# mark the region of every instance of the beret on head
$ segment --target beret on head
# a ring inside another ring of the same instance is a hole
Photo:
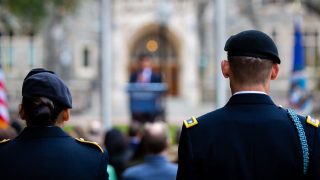
[[[262,59],[266,59],[271,60],[275,63],[279,64],[282,62],[281,61],[279,57],[277,48],[273,40],[266,34],[260,31],[254,30],[248,30],[239,33],[230,37],[227,41],[225,45],[224,50],[228,52],[228,56],[232,57],[233,56],[238,56],[257,57]]]
[[[22,96],[25,97],[31,98],[40,97],[45,97],[64,106],[68,108],[72,108],[72,99],[71,94],[68,88],[64,82],[53,72],[45,69],[39,68],[30,71],[25,78],[23,82],[22,91]]]

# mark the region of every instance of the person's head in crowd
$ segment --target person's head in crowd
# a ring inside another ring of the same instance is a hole
[[[136,121],[132,121],[130,124],[128,131],[128,136],[131,137],[137,137],[141,136],[142,124],[140,122]]]
[[[131,153],[135,154],[139,147],[141,142],[142,134],[142,124],[140,122],[136,121],[132,121],[130,124],[128,131],[128,136],[129,140],[128,144],[129,150],[133,151]]]
[[[125,153],[127,149],[127,141],[125,137],[121,131],[115,128],[114,128],[110,130],[105,134],[104,143],[105,147],[107,148],[110,155],[117,155]]]
[[[140,66],[141,69],[148,68],[152,68],[152,59],[151,55],[146,53],[141,53],[143,54],[140,54],[138,58]]]
[[[72,107],[72,98],[70,92],[68,88],[65,84],[54,72],[39,68],[31,70],[24,79],[22,89],[22,101],[19,107],[19,114],[21,118],[26,121],[27,126],[61,126],[65,121],[69,120],[70,114],[70,110]]]
[[[121,131],[115,128],[113,128],[106,132],[104,142],[105,148],[107,149],[110,156],[109,160],[109,164],[113,166],[119,179],[121,178],[121,175],[127,166],[128,165],[129,157],[128,151],[127,140]]]
[[[169,144],[169,135],[167,126],[164,122],[158,121],[157,122],[151,123],[146,123],[144,130],[143,136],[142,140],[144,149],[146,154],[160,154],[164,152],[167,148]]]
[[[0,141],[4,140],[5,139],[14,139],[17,135],[18,134],[15,129],[10,126],[6,128],[0,128]]]
[[[247,30],[230,37],[227,42],[224,49],[228,54],[228,60],[223,60],[221,64],[222,73],[225,77],[230,79],[230,85],[232,93],[246,89],[252,89],[252,87],[259,88],[260,91],[269,92],[269,88],[270,80],[276,79],[279,71],[279,65],[281,62],[278,53],[277,47],[273,41],[269,36],[262,32],[254,30]]]

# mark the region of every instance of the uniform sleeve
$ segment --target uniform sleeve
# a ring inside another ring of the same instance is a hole
[[[313,180],[319,180],[320,178],[320,128],[317,128],[317,130],[315,132],[314,144],[313,155],[310,160],[311,160],[312,163],[309,165],[311,165],[310,170],[310,179]]]
[[[107,171],[108,158],[108,154],[107,151],[104,151],[103,155],[101,157],[99,171],[99,180],[107,180],[109,179],[109,175]]]
[[[192,150],[192,146],[189,133],[187,129],[183,126],[179,142],[178,157],[178,163],[177,180],[190,180],[200,179],[197,174],[195,170],[196,170],[193,159],[194,158]]]

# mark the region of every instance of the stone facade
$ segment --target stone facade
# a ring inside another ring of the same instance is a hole
[[[214,78],[216,73],[214,69],[214,20],[214,1],[182,0],[117,0],[113,1],[112,24],[112,72],[108,72],[112,78],[112,104],[114,108],[126,108],[127,97],[125,89],[130,71],[130,66],[135,60],[134,52],[136,47],[141,44],[140,40],[151,34],[155,34],[159,31],[159,27],[165,26],[166,30],[165,36],[173,50],[175,55],[174,62],[177,69],[176,79],[179,87],[177,94],[174,98],[192,106],[196,106],[204,100],[214,101]],[[55,61],[65,67],[60,72],[72,89],[75,105],[75,112],[87,113],[89,108],[93,109],[99,107],[99,98],[89,98],[93,96],[98,96],[100,83],[99,38],[99,0],[82,0],[76,12],[65,18],[62,26],[57,28],[55,35],[62,38],[62,50],[60,54],[60,59]],[[285,97],[289,86],[290,73],[292,64],[293,34],[293,24],[296,16],[303,15],[303,29],[319,32],[320,26],[320,15],[305,7],[298,8],[293,2],[273,3],[266,3],[262,0],[231,0],[226,2],[227,8],[227,27],[226,37],[245,29],[260,29],[273,36],[279,48],[280,56],[282,60],[280,76],[271,86],[271,94],[280,97]],[[13,42],[14,50],[14,59],[12,67],[8,66],[9,57],[7,49],[9,43],[8,36],[1,39],[4,68],[6,74],[9,97],[12,105],[10,108],[15,111],[20,99],[20,90],[23,77],[33,67],[47,67],[42,60],[44,55],[42,34],[35,37],[33,51],[29,51],[29,37],[15,37]],[[319,75],[316,67],[310,66],[307,69],[311,89],[316,89]],[[31,63],[30,56],[30,52],[35,53]],[[320,37],[316,42],[319,51]]]

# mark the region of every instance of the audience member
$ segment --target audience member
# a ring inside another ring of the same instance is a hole
[[[146,123],[142,140],[142,144],[145,150],[146,154],[145,158],[144,163],[132,167],[127,169],[123,174],[123,180],[131,180],[135,179],[144,180],[151,180],[149,179],[155,180],[159,179],[160,180],[172,180],[176,179],[177,165],[169,162],[166,156],[166,150],[169,143],[168,130],[164,122],[156,122],[152,123]]]
[[[128,134],[128,141],[129,149],[132,155],[134,155],[138,148],[140,144],[141,140],[142,132],[141,133],[142,128],[142,124],[137,121],[132,121],[129,127]]]
[[[130,156],[129,154],[127,141],[124,135],[117,129],[113,128],[106,133],[105,137],[104,144],[110,155],[109,162],[114,168],[116,172],[118,179],[121,179],[121,175],[125,169],[127,167]]]

